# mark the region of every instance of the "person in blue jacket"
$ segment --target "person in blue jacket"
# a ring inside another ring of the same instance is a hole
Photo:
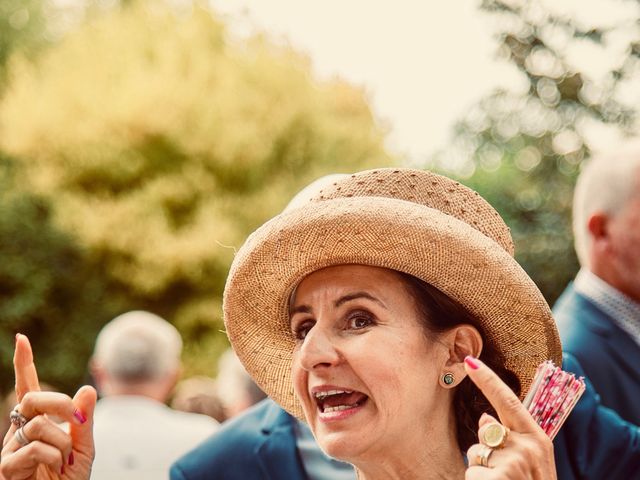
[[[640,140],[637,139],[606,154],[595,155],[582,169],[576,185],[573,204],[573,225],[576,252],[580,261],[581,268],[574,281],[570,283],[553,308],[564,350],[571,353],[577,358],[599,393],[604,405],[617,411],[623,419],[640,425],[640,172]]]

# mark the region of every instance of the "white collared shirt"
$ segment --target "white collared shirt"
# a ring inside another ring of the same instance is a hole
[[[574,287],[576,291],[586,297],[612,319],[616,325],[629,335],[636,344],[640,345],[640,304],[616,289],[585,268],[582,268],[576,277],[574,283]]]

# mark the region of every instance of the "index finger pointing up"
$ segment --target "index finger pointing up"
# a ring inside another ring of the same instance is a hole
[[[521,433],[534,432],[540,430],[536,422],[512,390],[485,364],[476,358],[469,356],[465,358],[465,369],[471,379],[481,391],[495,409],[502,423],[506,426]]]
[[[39,391],[40,389],[36,368],[33,359],[32,349],[29,341],[27,337],[21,334],[16,334],[16,343],[14,357],[15,389],[18,402],[21,402],[25,394],[30,391]]]

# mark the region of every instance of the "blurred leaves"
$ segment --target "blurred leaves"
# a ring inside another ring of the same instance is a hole
[[[482,8],[491,13],[498,26],[499,54],[510,61],[522,74],[522,86],[514,91],[498,90],[479,101],[457,125],[452,149],[438,155],[434,164],[464,177],[464,182],[477,190],[495,206],[511,228],[516,246],[516,257],[536,282],[549,302],[553,303],[579,268],[572,243],[571,210],[573,187],[582,162],[590,153],[588,139],[605,126],[614,126],[622,132],[632,131],[637,113],[637,98],[623,95],[624,89],[638,81],[637,42],[640,37],[640,19],[636,1],[628,0],[619,3],[634,8],[635,15],[612,23],[595,17],[590,23],[554,9],[555,4],[538,0],[529,2],[514,0],[483,0]],[[619,59],[613,58],[605,71],[596,76],[589,69],[590,65],[576,59],[575,47],[588,42],[590,50],[597,53],[605,50],[615,34],[624,37],[628,46]]]
[[[99,322],[103,322],[122,309],[124,303],[121,295],[114,291],[107,295],[110,279],[87,258],[85,250],[65,232],[55,227],[51,221],[51,205],[47,200],[18,188],[16,180],[15,163],[7,157],[0,157],[0,257],[0,321],[2,325],[0,332],[0,384],[5,388],[13,383],[12,359],[15,332],[30,333],[38,346],[37,355],[48,360],[38,364],[42,378],[54,378],[60,387],[74,386],[78,381],[78,357],[87,358],[91,350],[90,339],[96,335]]]
[[[1,0],[0,5],[0,86],[5,82],[5,66],[11,54],[18,51],[24,54],[30,54],[45,42],[45,4],[43,0]]]
[[[45,226],[82,252],[79,262],[104,276],[102,297],[117,299],[122,308],[146,308],[177,323],[187,343],[187,372],[214,369],[214,357],[224,344],[220,297],[232,255],[250,231],[281,209],[295,192],[320,175],[354,170],[391,163],[383,145],[384,133],[375,122],[363,92],[341,81],[319,81],[314,78],[307,59],[289,48],[278,46],[261,36],[246,41],[228,40],[223,24],[207,9],[197,5],[176,11],[157,2],[138,1],[112,10],[92,20],[40,55],[37,61],[14,57],[5,96],[0,107],[0,148],[14,159],[22,179],[19,186],[47,207]],[[78,333],[84,336],[72,350],[88,352],[97,328],[112,316],[113,309],[96,301]],[[26,331],[41,345],[46,343],[50,328]],[[87,358],[77,354],[83,360],[70,367],[78,381]],[[68,281],[53,271],[48,281],[55,285]],[[19,321],[9,324],[0,316],[3,327],[23,328]],[[26,275],[25,265],[12,266],[18,276]],[[76,296],[85,297],[84,284],[75,287]],[[14,251],[2,252],[2,258],[16,256]],[[48,380],[55,385],[63,379],[54,377]],[[209,351],[210,357],[202,359],[202,351]]]

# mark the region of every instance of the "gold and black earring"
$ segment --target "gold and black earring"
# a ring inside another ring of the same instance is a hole
[[[453,374],[449,372],[446,372],[442,377],[442,381],[444,385],[449,386],[455,383],[455,378]]]

